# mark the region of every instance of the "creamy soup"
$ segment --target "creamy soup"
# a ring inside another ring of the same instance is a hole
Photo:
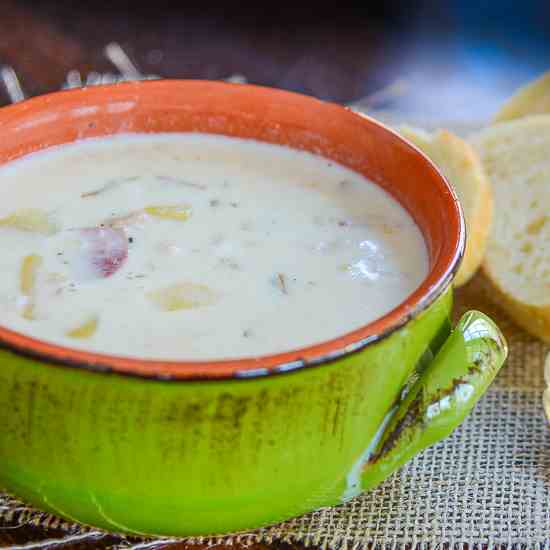
[[[39,339],[97,352],[145,358],[193,360],[229,358],[282,352],[331,339],[362,326],[390,311],[417,288],[428,272],[428,256],[422,235],[410,216],[394,199],[367,179],[326,159],[287,148],[244,140],[198,134],[142,134],[88,140],[36,153],[0,168],[0,322],[6,327]]]

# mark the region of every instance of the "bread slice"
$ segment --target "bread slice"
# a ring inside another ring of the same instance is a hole
[[[486,171],[492,181],[495,201],[495,215],[483,267],[484,271],[493,284],[500,302],[519,325],[545,341],[550,343],[550,115],[535,115],[528,117],[501,123],[485,129],[472,138],[473,145],[479,152]]]
[[[539,114],[550,113],[550,71],[545,73],[539,78],[531,82],[517,91],[501,108],[495,117],[494,122],[497,123],[511,120],[535,114]]]
[[[483,259],[492,218],[493,210],[493,203],[491,187],[489,180],[486,176],[480,160],[477,154],[470,144],[447,130],[440,130],[432,134],[411,127],[403,126],[397,130],[427,155],[438,167],[454,188],[463,208],[466,222],[467,232],[466,252],[455,281],[456,287],[465,284],[477,271]]]

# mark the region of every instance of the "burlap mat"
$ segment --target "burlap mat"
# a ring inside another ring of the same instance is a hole
[[[527,548],[550,549],[550,434],[541,403],[541,396],[544,385],[542,367],[547,347],[518,329],[490,300],[491,291],[482,276],[478,276],[457,294],[456,317],[469,308],[481,309],[498,321],[510,344],[510,357],[494,384],[464,424],[450,438],[428,450],[374,491],[363,495],[340,507],[324,509],[276,526],[238,535],[209,539],[186,539],[190,543],[226,544],[283,541],[295,542],[327,548],[360,549],[372,546],[382,549],[409,547],[427,549],[438,548],[445,543],[463,548],[489,548],[504,544]],[[101,534],[30,509],[0,493],[0,528],[30,523],[64,531],[72,541],[91,541]],[[112,547],[125,548],[155,548],[161,542],[116,538]]]

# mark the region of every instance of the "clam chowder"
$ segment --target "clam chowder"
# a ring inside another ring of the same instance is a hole
[[[422,235],[408,213],[388,194],[362,176],[321,157],[279,146],[210,135],[183,134],[127,135],[81,141],[35,153],[0,167],[0,325],[44,341],[101,353],[152,359],[207,360],[270,354],[314,344],[349,332],[389,312],[417,288],[428,272],[428,255]]]

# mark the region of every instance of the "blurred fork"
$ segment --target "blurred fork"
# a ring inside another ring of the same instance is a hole
[[[111,72],[100,73],[95,71],[88,73],[84,79],[81,73],[75,69],[68,72],[62,88],[68,89],[136,80],[149,80],[162,78],[153,74],[143,74],[135,65],[121,46],[116,42],[111,42],[104,47],[104,54],[118,70],[118,74]],[[403,80],[397,80],[389,85],[367,96],[346,104],[350,109],[358,111],[365,111],[389,103],[407,93],[408,83]],[[12,103],[16,103],[25,99],[26,95],[13,68],[9,66],[2,66],[0,70],[0,78]],[[238,72],[224,79],[228,82],[239,83],[247,83],[247,78]]]
[[[67,89],[80,87],[114,83],[126,81],[145,80],[160,79],[158,75],[149,74],[145,75],[141,73],[120,45],[116,42],[110,42],[104,49],[104,54],[118,70],[119,74],[111,73],[113,72],[99,73],[93,70],[83,79],[81,73],[77,70],[71,70],[67,75],[63,88]]]
[[[2,66],[0,69],[0,78],[9,97],[11,103],[16,103],[25,99],[26,97],[16,73],[12,67],[8,66]]]
[[[84,76],[76,69],[70,70],[67,74],[61,89],[67,89],[106,84],[113,84],[119,82],[137,80],[149,80],[162,78],[154,74],[143,74],[132,61],[122,47],[116,42],[111,42],[104,47],[104,54],[116,68],[119,73],[109,72],[102,73],[93,71]],[[12,67],[5,65],[0,68],[0,78],[12,104],[27,98],[17,75]],[[238,72],[224,79],[228,82],[239,83],[247,83],[246,77]]]
[[[79,71],[75,70],[70,71],[67,76],[64,88],[72,88],[104,84],[111,84],[124,81],[147,80],[152,80],[162,78],[154,74],[143,74],[131,60],[127,54],[117,42],[110,42],[104,49],[104,54],[118,70],[119,74],[111,73],[113,72],[101,73],[93,71],[88,74],[84,81]],[[224,80],[229,82],[238,83],[246,83],[247,79],[243,74],[235,73]]]

